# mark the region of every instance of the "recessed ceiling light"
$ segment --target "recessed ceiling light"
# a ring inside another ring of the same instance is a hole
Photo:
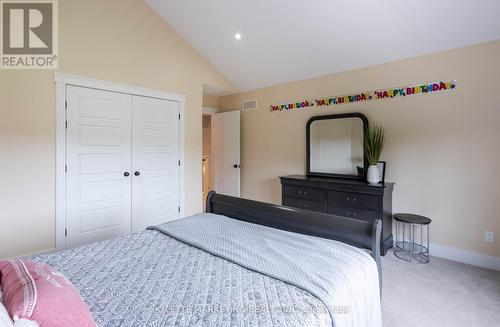
[[[234,37],[236,40],[240,40],[242,37],[243,36],[239,33],[236,33],[234,36]]]

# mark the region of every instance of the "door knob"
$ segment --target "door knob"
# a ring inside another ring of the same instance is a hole
[[[141,175],[140,174],[140,172],[139,171],[135,171],[134,175],[137,176]]]
[[[130,175],[129,172],[124,172],[124,176],[127,177]]]
[[[239,165],[235,164],[234,163],[233,168],[238,168],[238,166]]]

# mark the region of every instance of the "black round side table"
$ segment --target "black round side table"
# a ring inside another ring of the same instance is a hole
[[[431,219],[423,216],[412,214],[400,213],[394,215],[396,226],[396,238],[394,252],[395,256],[410,263],[413,257],[418,263],[427,263],[430,261],[429,254],[429,226],[431,222]]]

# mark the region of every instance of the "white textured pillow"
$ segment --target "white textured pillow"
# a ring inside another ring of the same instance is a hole
[[[2,303],[0,301],[0,327],[39,327],[39,326],[36,322],[24,319],[20,319],[13,323],[6,309]]]
[[[37,322],[25,319],[20,319],[16,321],[15,322],[13,326],[14,327],[39,327],[38,323]]]
[[[0,327],[12,327],[14,326],[12,321],[7,311],[1,302],[0,303]]]

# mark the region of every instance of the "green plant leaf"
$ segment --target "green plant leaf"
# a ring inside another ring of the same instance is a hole
[[[370,165],[377,165],[381,155],[384,145],[384,129],[380,125],[376,124],[372,127],[369,127],[366,132],[364,138],[364,148],[365,156]]]

